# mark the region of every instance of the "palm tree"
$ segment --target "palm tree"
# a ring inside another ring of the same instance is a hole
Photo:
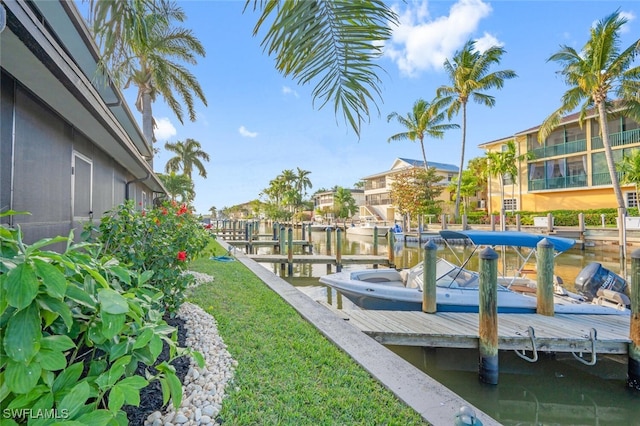
[[[446,130],[459,128],[459,125],[447,123],[441,124],[445,117],[444,112],[438,111],[437,104],[427,102],[422,99],[418,99],[414,104],[411,112],[404,116],[402,116],[396,112],[389,114],[387,118],[388,122],[394,119],[401,125],[406,128],[407,132],[398,133],[388,138],[388,142],[394,141],[407,140],[414,142],[418,140],[421,147],[425,170],[428,168],[424,143],[425,134],[434,138],[443,139]]]
[[[560,63],[563,67],[558,73],[564,77],[565,81],[570,88],[562,97],[562,105],[542,123],[539,133],[539,140],[543,141],[560,123],[563,116],[579,107],[580,111],[579,120],[582,125],[587,115],[595,106],[600,128],[600,134],[605,151],[605,157],[614,192],[620,212],[625,212],[625,204],[618,180],[609,138],[607,113],[611,105],[609,98],[610,93],[620,101],[616,104],[636,119],[640,119],[640,103],[638,95],[640,88],[640,66],[630,67],[640,50],[640,39],[635,41],[623,51],[619,51],[620,32],[623,25],[627,23],[627,19],[623,17],[617,11],[598,22],[592,29],[590,37],[580,52],[569,46],[561,46],[560,50],[547,60]]]
[[[306,188],[312,188],[312,183],[308,176],[312,172],[305,170],[300,169],[302,168],[297,167],[297,173],[295,179],[295,185],[296,189],[301,196],[306,196]]]
[[[203,178],[207,178],[206,170],[201,160],[210,161],[209,155],[201,149],[201,144],[197,141],[188,137],[185,142],[179,141],[175,143],[165,143],[165,149],[177,155],[169,159],[165,167],[166,172],[176,172],[182,170],[184,174],[191,178],[194,166]]]
[[[489,176],[495,176],[499,179],[501,191],[501,215],[504,208],[504,199],[505,179],[509,177],[514,185],[516,183],[518,171],[518,162],[521,161],[532,158],[532,154],[529,152],[521,155],[517,155],[515,141],[510,139],[505,145],[507,149],[506,150],[490,152],[486,153],[487,161],[486,171]]]
[[[189,176],[182,174],[177,174],[173,171],[168,174],[158,174],[158,176],[167,190],[169,195],[172,200],[176,200],[181,202],[190,203],[194,200],[195,196],[194,185]]]
[[[333,204],[335,216],[338,218],[344,218],[344,224],[346,227],[346,219],[351,216],[355,213],[357,209],[356,202],[350,190],[339,186],[335,188],[333,196]]]
[[[493,46],[481,53],[475,49],[475,41],[469,40],[462,49],[456,52],[451,62],[447,59],[444,64],[445,70],[449,77],[451,86],[442,86],[437,89],[438,104],[447,105],[449,118],[458,114],[462,109],[462,132],[461,155],[456,194],[455,217],[459,217],[460,194],[462,181],[461,176],[464,165],[467,125],[467,104],[470,99],[477,103],[492,108],[495,104],[495,97],[481,92],[492,88],[501,89],[504,84],[504,80],[514,78],[518,75],[513,70],[505,70],[489,72],[492,65],[499,64],[502,56],[506,52],[502,47]]]
[[[622,173],[621,183],[628,184],[632,184],[635,186],[636,204],[640,215],[640,149],[636,149],[632,151],[631,155],[624,155],[622,161],[617,166],[617,170]]]
[[[183,105],[186,106],[190,121],[196,121],[194,96],[207,105],[205,96],[196,78],[182,63],[196,64],[196,56],[205,56],[205,51],[201,43],[190,30],[171,25],[175,21],[182,22],[185,18],[183,11],[174,4],[163,0],[129,0],[120,2],[104,1],[90,1],[94,31],[103,54],[101,61],[110,72],[119,87],[127,88],[132,84],[139,89],[135,106],[142,114],[143,133],[150,146],[155,141],[152,104],[161,95],[182,124],[183,122]]]

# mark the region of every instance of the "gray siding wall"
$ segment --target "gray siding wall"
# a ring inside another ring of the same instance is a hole
[[[135,179],[107,153],[101,150],[82,134],[77,131],[47,106],[18,84],[9,76],[3,73],[1,82],[0,169],[0,199],[2,210],[28,211],[32,215],[1,219],[3,223],[20,226],[24,234],[25,242],[31,243],[42,238],[68,234],[73,228],[78,241],[84,223],[90,218],[90,209],[96,222],[108,211],[125,201],[126,183]],[[146,208],[152,205],[152,192],[140,181],[129,186],[130,199],[136,199],[136,206],[142,199],[141,192],[147,192]],[[74,156],[77,163],[77,170],[73,170]],[[15,133],[12,127],[15,121]]]

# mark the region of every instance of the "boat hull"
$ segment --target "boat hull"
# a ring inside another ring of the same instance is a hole
[[[347,235],[356,235],[373,237],[374,233],[374,227],[364,226],[355,226],[353,227],[348,227],[346,230]],[[386,237],[389,231],[389,228],[382,227],[378,227],[377,230],[379,239]]]

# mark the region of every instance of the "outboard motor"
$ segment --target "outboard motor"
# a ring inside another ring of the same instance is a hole
[[[592,262],[585,267],[578,275],[575,280],[575,287],[578,292],[589,300],[595,299],[604,295],[610,294],[619,293],[623,296],[628,292],[627,283],[623,278],[607,269],[597,262]]]

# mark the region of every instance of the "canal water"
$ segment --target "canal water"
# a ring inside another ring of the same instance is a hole
[[[640,425],[640,392],[626,388],[627,363],[624,357],[600,357],[595,366],[587,366],[574,359],[571,354],[541,355],[537,362],[531,363],[520,358],[513,352],[501,351],[499,357],[499,384],[494,386],[481,383],[478,377],[478,354],[476,350],[390,346],[389,348],[474,405],[505,425]],[[314,299],[330,303],[341,309],[358,309],[347,300],[319,283],[318,278],[328,273],[326,265],[295,264],[293,276],[288,277],[277,265],[263,265]],[[621,264],[617,252],[588,248],[584,250],[573,249],[556,257],[555,274],[561,277],[570,290],[580,271],[591,262],[598,262],[611,271],[623,275],[628,266]],[[413,267],[423,259],[422,245],[416,242],[406,244],[396,243],[393,248],[396,268]],[[350,237],[343,234],[343,254],[373,254],[374,246],[372,237]],[[438,255],[454,262],[471,254],[471,247],[454,246],[453,251],[443,245],[438,245]],[[499,269],[512,273],[519,263],[517,254],[496,249],[500,256]],[[313,232],[312,237],[314,253],[326,254],[326,232]],[[379,239],[378,255],[388,256],[389,248],[384,240]],[[477,270],[477,255],[467,268]],[[365,266],[351,266],[344,269],[360,269]],[[333,253],[335,253],[335,232],[333,234]],[[299,231],[295,238],[302,238]],[[530,267],[536,265],[533,258]]]

